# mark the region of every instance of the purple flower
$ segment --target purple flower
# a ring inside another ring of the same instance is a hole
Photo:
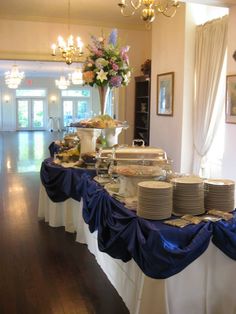
[[[117,29],[113,29],[110,34],[108,42],[108,44],[113,44],[111,45],[115,46],[117,42]]]
[[[122,47],[121,50],[121,56],[124,61],[128,63],[129,63],[129,61],[128,54],[127,54],[129,50],[130,47],[128,46],[124,46],[126,47]]]
[[[124,46],[121,48],[118,44],[118,34],[117,29],[112,29],[107,40],[105,36],[97,37],[91,35],[91,43],[87,46],[89,53],[86,59],[85,64],[83,68],[84,78],[85,84],[92,86],[96,85],[103,86],[108,85],[112,88],[115,87],[119,87],[122,85],[126,86],[130,80],[127,73],[130,73],[129,60],[128,56],[129,46]]]
[[[119,67],[117,64],[113,63],[112,65],[112,69],[115,71],[118,71]]]
[[[120,87],[122,82],[122,77],[118,75],[119,76],[115,76],[111,77],[110,82],[109,82],[111,87]]]

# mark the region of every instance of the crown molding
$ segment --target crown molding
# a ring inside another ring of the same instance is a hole
[[[10,60],[29,61],[40,61],[59,62],[65,62],[65,60],[64,59],[59,57],[59,56],[54,57],[52,56],[48,53],[43,54],[35,53],[30,53],[20,52],[14,51],[16,52],[8,51],[0,51],[0,60]],[[87,56],[83,55],[85,56],[80,57],[78,61],[78,63],[82,63],[85,62],[85,57]]]
[[[52,57],[50,59],[50,55],[45,53],[46,54],[31,53],[12,51],[0,51],[0,59],[3,60],[18,60],[37,61],[62,61],[60,60],[53,60]]]

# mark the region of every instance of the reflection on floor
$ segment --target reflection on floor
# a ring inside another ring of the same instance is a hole
[[[49,155],[48,149],[48,145],[54,140],[62,138],[63,134],[56,132],[42,132],[44,131],[30,132],[23,131],[21,132],[0,132],[0,171],[7,171],[8,173],[12,173],[39,172],[42,160]]]
[[[37,132],[0,132],[0,250],[1,254],[0,263],[0,314],[6,314],[29,314],[36,313],[50,314],[97,313],[108,314],[112,313],[116,314],[128,313],[126,307],[96,263],[93,256],[89,253],[86,247],[75,242],[75,236],[65,232],[63,228],[51,228],[43,222],[39,222],[37,218],[37,210],[39,183],[39,171],[42,159],[49,157],[48,146],[52,140],[62,137],[61,133]]]

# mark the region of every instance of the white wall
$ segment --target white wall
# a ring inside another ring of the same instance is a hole
[[[170,19],[159,16],[153,25],[152,38],[152,63],[151,114],[151,145],[163,148],[167,153],[169,157],[173,159],[175,170],[184,173],[192,172],[193,142],[193,119],[192,115],[193,101],[194,63],[195,37],[195,33],[196,25],[225,14],[221,9],[202,5],[187,3],[179,8],[174,18]],[[157,74],[168,72],[175,72],[174,103],[174,112],[173,117],[156,115],[157,97]]]
[[[174,18],[168,19],[163,16],[159,16],[153,24],[152,35],[152,63],[151,96],[151,128],[150,141],[151,145],[163,148],[167,153],[168,156],[174,160],[175,170],[180,171],[181,163],[181,152],[182,130],[181,128],[183,119],[183,96],[184,74],[185,42],[185,5],[181,5]],[[157,97],[157,74],[165,73],[168,72],[175,72],[174,93],[174,113],[173,117],[156,115]]]
[[[51,51],[50,48],[52,43],[55,42],[59,34],[67,38],[67,24],[56,23],[10,20],[0,19],[0,39],[1,45],[0,58],[40,60],[54,60],[50,55]],[[131,82],[126,89],[125,96],[124,95],[120,97],[120,102],[124,101],[118,105],[124,107],[120,111],[124,115],[118,118],[127,120],[130,124],[130,128],[126,133],[126,142],[131,142],[133,135],[134,111],[134,76],[140,75],[140,65],[148,58],[150,58],[151,50],[151,33],[145,30],[145,25],[143,31],[127,29],[119,29],[120,45],[128,45],[131,47],[129,55],[130,57],[130,62],[133,69],[133,77]],[[111,28],[100,26],[78,25],[71,25],[71,31],[75,36],[79,35],[86,45],[90,42],[90,33],[96,36],[100,36],[102,31],[107,35],[111,30]],[[4,120],[7,117],[3,116]]]
[[[15,96],[10,93],[7,92],[7,95],[10,95],[10,99],[9,102],[5,102],[2,98],[1,109],[1,130],[8,131],[14,131],[16,128],[16,111],[15,100]],[[4,90],[2,90],[1,92],[3,99],[6,94]]]
[[[223,161],[222,168],[222,177],[235,180],[236,182],[236,164],[235,160],[236,154],[236,147],[235,143],[236,135],[236,124],[225,124],[225,141]],[[228,55],[227,74],[232,75],[232,74],[236,75],[236,63],[232,56],[236,48],[236,6],[235,6],[231,8],[230,7],[229,16],[228,42]]]

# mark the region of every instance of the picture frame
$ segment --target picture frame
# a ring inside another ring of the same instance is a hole
[[[227,75],[226,78],[226,94],[225,113],[225,119],[226,123],[236,123],[236,75]]]
[[[174,72],[167,72],[169,73],[165,73],[159,74],[157,76],[157,115],[166,116],[173,116],[174,102]]]

